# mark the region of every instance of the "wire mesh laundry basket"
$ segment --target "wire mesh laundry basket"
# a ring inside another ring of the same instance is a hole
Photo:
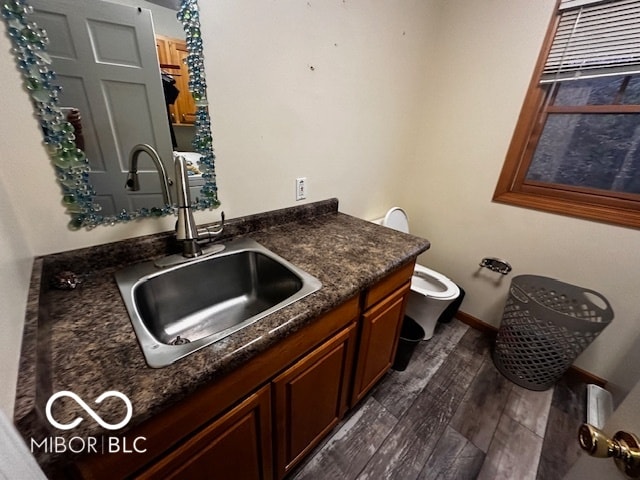
[[[602,295],[595,291],[572,285],[550,278],[533,275],[521,275],[513,278],[493,353],[494,364],[503,375],[518,385],[533,390],[545,390],[553,386],[572,364],[575,359],[599,334],[612,320],[614,315],[610,304]]]

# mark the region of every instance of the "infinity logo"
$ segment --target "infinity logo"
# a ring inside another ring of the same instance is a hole
[[[99,404],[105,399],[109,397],[116,397],[121,399],[125,404],[127,408],[127,413],[124,419],[120,422],[116,424],[110,424],[105,421],[75,393],[68,391],[60,391],[50,397],[46,405],[46,416],[49,422],[55,427],[62,430],[69,430],[76,427],[83,421],[83,417],[77,417],[70,423],[66,424],[62,424],[56,421],[52,416],[51,411],[54,401],[61,397],[70,397],[79,405],[102,427],[109,430],[116,430],[122,428],[128,423],[132,416],[133,410],[132,405],[127,396],[117,391],[107,391],[96,398],[95,403]]]

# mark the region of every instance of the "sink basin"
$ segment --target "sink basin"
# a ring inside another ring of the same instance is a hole
[[[153,262],[146,262],[123,269],[115,274],[116,280],[146,360],[150,367],[164,367],[195,351],[213,343],[318,290],[322,285],[317,279],[296,267],[253,240],[246,238],[227,243],[221,253],[192,260],[174,267],[161,269]]]

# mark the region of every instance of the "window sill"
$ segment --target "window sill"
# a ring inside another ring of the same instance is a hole
[[[640,228],[640,211],[586,203],[565,199],[558,199],[529,193],[515,192],[511,191],[503,192],[495,192],[493,199],[494,202],[517,206],[563,215],[621,226],[633,228]]]

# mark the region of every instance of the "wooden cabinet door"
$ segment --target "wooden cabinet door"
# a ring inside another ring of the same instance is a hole
[[[172,52],[174,56],[174,60],[181,68],[179,72],[175,77],[176,81],[176,86],[180,92],[176,101],[177,118],[175,119],[175,123],[182,124],[194,124],[196,117],[196,107],[195,102],[189,88],[189,74],[188,67],[186,63],[186,59],[188,55],[188,51],[186,46],[186,42],[173,42],[171,46]]]
[[[346,328],[288,369],[273,381],[276,429],[276,477],[281,478],[325,436],[342,418],[347,408],[348,396],[348,387],[350,383],[356,334],[356,324]]]
[[[272,479],[272,454],[270,386],[267,385],[246,399],[226,414],[203,429],[138,477],[140,479],[187,479],[191,480],[206,479],[223,479],[266,480]]]
[[[158,61],[161,71],[169,62],[170,54],[169,54],[167,42],[165,39],[160,36],[156,35],[155,39],[157,55],[158,57]]]
[[[156,35],[156,47],[161,71],[171,75],[176,82],[175,86],[180,92],[174,103],[169,106],[172,122],[175,124],[186,124],[191,125],[195,123],[196,115],[196,107],[195,102],[189,88],[189,73],[186,61],[188,54],[188,49],[184,40],[177,39]]]
[[[355,405],[375,384],[389,369],[393,362],[399,338],[402,322],[404,317],[405,301],[410,289],[410,283],[406,283],[403,287],[365,312],[362,318],[362,328],[360,345],[358,355],[351,405]]]

